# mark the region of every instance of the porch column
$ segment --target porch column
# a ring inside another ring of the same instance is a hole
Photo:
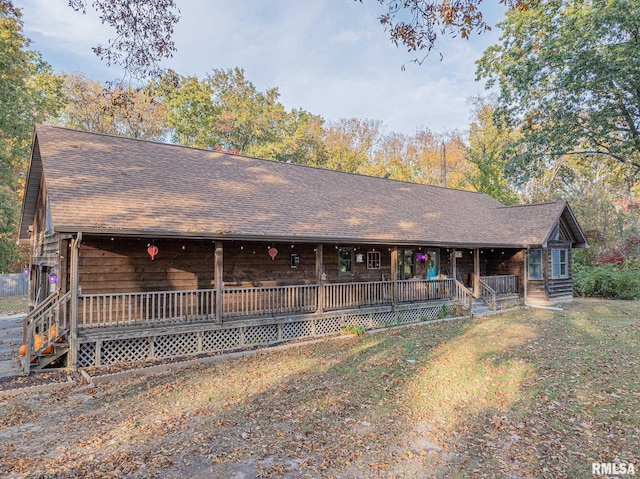
[[[473,277],[473,292],[474,296],[479,297],[480,295],[480,251],[477,247],[473,251],[474,258]]]
[[[69,330],[69,366],[74,372],[77,371],[78,337],[78,316],[79,286],[79,249],[82,238],[82,233],[78,233],[76,238],[72,240],[71,255],[70,280],[71,302],[70,307]]]
[[[317,292],[317,312],[324,312],[324,297],[323,274],[323,244],[318,244],[316,248],[316,282],[318,287]]]
[[[394,246],[391,252],[391,261],[390,270],[391,278],[393,282],[393,292],[392,303],[395,305],[397,301],[398,293],[397,275],[398,253],[398,248]]]
[[[215,302],[215,318],[218,323],[222,322],[223,316],[223,304],[224,306],[223,297],[224,286],[223,277],[223,241],[215,241],[214,268],[215,290],[216,301]]]
[[[455,281],[457,278],[457,267],[456,254],[456,250],[455,248],[451,250],[451,260],[452,276]]]

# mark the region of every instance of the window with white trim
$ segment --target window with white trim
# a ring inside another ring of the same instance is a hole
[[[568,249],[551,249],[552,271],[552,278],[557,279],[568,278]]]
[[[530,249],[528,256],[528,279],[533,280],[539,280],[543,279],[542,256],[542,249]]]

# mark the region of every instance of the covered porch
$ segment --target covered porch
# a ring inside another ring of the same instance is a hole
[[[444,279],[359,282],[260,287],[231,287],[221,289],[145,292],[79,295],[78,300],[78,328],[85,329],[175,323],[187,323],[207,321],[219,323],[249,318],[265,318],[294,314],[321,313],[381,306],[389,306],[421,302],[454,300],[466,309],[472,292],[461,283],[453,278]],[[493,309],[498,309],[501,300],[518,296],[518,277],[514,275],[480,276],[480,297]]]
[[[69,241],[69,262],[58,279],[57,291],[36,307],[25,323],[26,369],[35,357],[38,365],[67,354],[66,364],[72,368],[233,349],[337,333],[346,325],[355,324],[366,329],[473,314],[474,297],[493,310],[518,304],[521,279],[517,274],[480,274],[502,271],[519,251],[496,251],[425,246],[286,244],[263,242],[160,240],[79,236]],[[510,261],[496,261],[506,256]]]

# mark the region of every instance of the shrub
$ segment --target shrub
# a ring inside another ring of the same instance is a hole
[[[341,329],[344,334],[352,334],[356,336],[360,336],[365,334],[366,332],[365,328],[361,326],[357,325],[353,323],[349,323],[345,325]]]
[[[620,299],[635,299],[640,298],[640,270],[631,268],[621,268],[614,264],[606,264],[604,265],[591,267],[582,265],[576,265],[574,269],[573,281],[576,294],[581,296]]]

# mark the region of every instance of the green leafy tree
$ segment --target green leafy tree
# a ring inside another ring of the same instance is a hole
[[[171,71],[164,75],[155,85],[156,93],[167,109],[167,117],[172,133],[173,141],[183,145],[209,149],[221,148],[227,150],[236,150],[245,154],[276,158],[282,153],[283,143],[296,129],[296,124],[304,123],[303,116],[294,111],[288,112],[278,100],[279,95],[276,88],[271,88],[262,93],[245,77],[244,70],[236,68],[227,70],[215,70],[202,79],[192,76],[185,77]]]
[[[264,156],[271,157],[276,156],[269,151],[269,145],[278,144],[286,133],[286,127],[290,119],[290,115],[278,100],[279,96],[277,88],[270,88],[263,92],[258,91],[254,84],[245,78],[244,70],[239,68],[225,70],[215,69],[205,80],[211,90],[215,104],[219,113],[213,125],[214,133],[217,144],[226,149],[234,149],[257,156],[261,153],[266,152]]]
[[[215,148],[216,144],[213,127],[214,120],[220,115],[220,110],[214,103],[213,92],[205,80],[201,80],[194,76],[182,76],[171,70],[153,82],[154,95],[164,104],[167,111],[167,121],[170,128],[170,135],[173,142],[181,145],[202,148]]]
[[[514,155],[516,165],[528,175],[549,168],[550,162],[562,155],[575,155],[606,158],[622,165],[634,176],[640,167],[640,31],[640,3],[634,0],[541,0],[528,10],[511,10],[500,25],[504,32],[500,44],[489,48],[478,63],[478,77],[488,79],[488,85],[498,84],[500,88],[498,113],[508,126],[521,132]]]
[[[250,150],[251,154],[259,157],[270,158],[287,162],[319,167],[326,165],[327,161],[324,140],[325,131],[324,126],[324,120],[321,116],[315,115],[301,109],[294,109],[286,114],[283,118],[283,122],[278,129],[280,133],[273,140],[261,145],[257,145]]]
[[[467,178],[473,189],[487,194],[504,204],[515,204],[519,198],[509,181],[506,169],[508,159],[509,145],[516,139],[515,132],[502,127],[494,119],[495,101],[489,98],[478,97],[471,100],[474,117],[469,129],[468,141],[464,148],[467,160],[474,166],[469,170]]]
[[[0,0],[0,89],[0,271],[15,271],[24,263],[25,257],[16,246],[18,214],[24,189],[25,178],[34,124],[45,120],[49,115],[54,114],[60,105],[60,82],[38,53],[28,48],[30,42],[22,33],[21,13],[10,1]]]

